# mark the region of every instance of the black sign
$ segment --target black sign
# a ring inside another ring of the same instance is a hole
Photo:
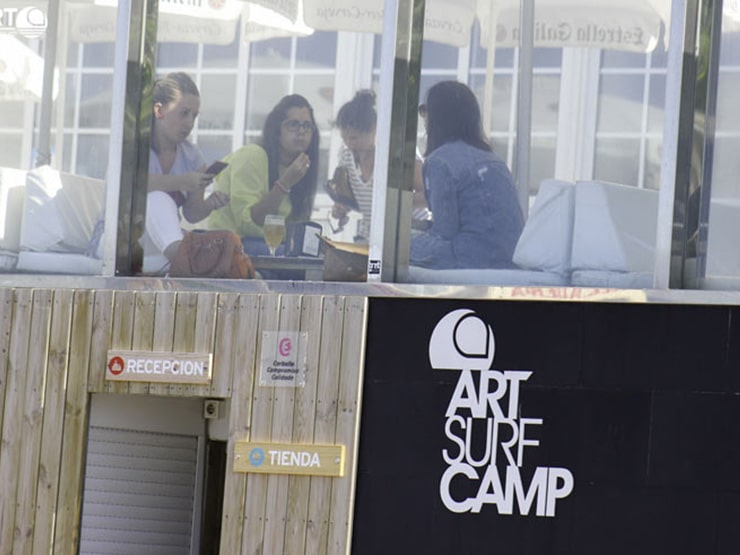
[[[735,523],[740,514],[740,334],[737,309],[728,307],[644,304],[433,300],[370,298],[362,410],[357,492],[353,530],[352,554],[617,554],[740,553],[740,534]]]

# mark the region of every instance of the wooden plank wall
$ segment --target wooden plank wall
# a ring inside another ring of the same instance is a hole
[[[221,543],[221,554],[322,553],[349,553],[355,474],[366,303],[365,297],[321,296],[203,292],[20,289],[0,288],[0,555],[77,553],[90,394],[98,392],[139,395],[230,398],[229,435]],[[346,445],[348,453],[345,478],[258,475],[232,472],[235,440]],[[213,353],[213,378],[210,386],[107,382],[103,378],[108,349],[122,349]],[[308,333],[306,385],[301,388],[260,387],[257,377],[262,331],[299,331]]]

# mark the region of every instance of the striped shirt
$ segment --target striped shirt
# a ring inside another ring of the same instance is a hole
[[[339,153],[339,165],[343,167],[347,170],[349,183],[353,191],[359,206],[363,217],[358,223],[358,234],[363,240],[367,241],[370,233],[370,224],[372,203],[373,181],[372,177],[366,181],[362,180],[361,170],[350,149],[343,145]]]

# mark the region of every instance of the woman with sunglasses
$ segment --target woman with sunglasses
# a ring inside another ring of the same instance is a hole
[[[410,261],[412,265],[436,269],[474,268],[513,268],[512,256],[524,224],[512,176],[504,161],[494,152],[483,134],[480,110],[476,97],[466,85],[453,81],[443,81],[429,88],[425,105],[419,110],[425,122],[427,137],[425,157],[422,171],[428,203],[433,215],[433,221],[429,230],[414,236],[411,242]]]
[[[248,144],[223,159],[230,165],[215,179],[215,190],[227,193],[230,199],[229,205],[220,211],[211,213],[208,222],[209,229],[231,229],[241,237],[246,253],[254,255],[266,255],[270,253],[264,238],[263,226],[267,215],[274,214],[283,216],[287,223],[310,220],[317,184],[317,173],[319,150],[319,133],[316,126],[312,107],[302,95],[292,94],[282,98],[267,116],[260,143]],[[278,249],[278,254],[285,251],[282,244]]]

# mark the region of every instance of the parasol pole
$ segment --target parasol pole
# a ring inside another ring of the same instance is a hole
[[[47,21],[47,27],[44,45],[44,66],[39,127],[39,145],[35,165],[39,167],[51,164],[51,152],[50,141],[53,100],[54,73],[56,62],[56,55],[60,2],[51,0],[48,4]]]
[[[520,8],[520,48],[518,66],[516,159],[516,180],[520,205],[525,218],[528,214],[529,198],[530,165],[531,131],[531,119],[533,68],[534,18],[534,0],[522,0]]]

